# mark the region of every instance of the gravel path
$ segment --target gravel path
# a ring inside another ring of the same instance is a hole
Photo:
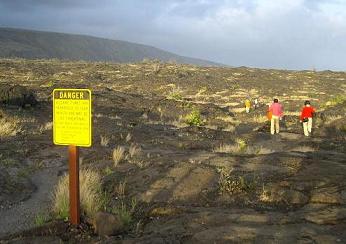
[[[30,198],[13,206],[9,209],[1,210],[0,213],[0,238],[10,234],[29,229],[35,226],[35,216],[42,214],[46,214],[49,212],[51,195],[54,187],[58,180],[58,173],[62,168],[63,163],[59,159],[60,163],[56,166],[57,160],[53,160],[55,165],[50,167],[39,170],[31,176],[31,180],[36,187],[36,191],[32,194]]]

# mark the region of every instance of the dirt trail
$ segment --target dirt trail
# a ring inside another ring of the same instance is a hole
[[[58,180],[58,175],[60,171],[64,169],[65,160],[60,159],[51,159],[45,161],[45,165],[43,169],[37,170],[31,177],[32,183],[36,186],[36,190],[30,197],[30,198],[22,202],[16,204],[9,209],[5,209],[0,211],[0,227],[1,225],[0,234],[0,238],[4,237],[4,236],[29,229],[35,227],[35,217],[42,215],[47,217],[47,213],[49,213],[51,195],[54,187]]]
[[[268,149],[268,153],[279,152],[285,153],[290,152],[297,152],[303,153],[317,151],[313,147],[314,143],[319,142],[323,139],[322,138],[312,137],[307,138],[303,135],[289,132],[280,132],[279,134],[271,135],[268,133],[259,133],[256,137],[252,142],[253,144],[258,145],[265,149]]]

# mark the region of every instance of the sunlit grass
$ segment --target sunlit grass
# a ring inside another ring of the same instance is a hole
[[[80,184],[80,197],[81,209],[88,217],[93,217],[96,212],[100,210],[103,206],[104,202],[101,186],[101,178],[100,174],[96,172],[89,169],[82,169],[79,174]],[[67,174],[61,177],[54,191],[53,200],[53,211],[55,215],[59,218],[63,219],[67,219],[69,215],[69,175]]]
[[[112,158],[113,158],[114,166],[115,167],[124,159],[125,155],[125,148],[121,146],[116,147],[118,148],[113,149]]]
[[[3,118],[1,119],[0,120],[0,139],[3,139],[9,137],[14,136],[21,132],[22,132],[22,127],[19,119],[15,118],[13,118],[7,119]]]

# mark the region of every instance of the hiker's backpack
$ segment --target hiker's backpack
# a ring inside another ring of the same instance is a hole
[[[272,112],[271,111],[267,111],[267,117],[269,121],[272,119]]]

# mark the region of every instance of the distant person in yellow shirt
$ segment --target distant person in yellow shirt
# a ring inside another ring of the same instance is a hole
[[[246,99],[245,101],[245,105],[246,113],[249,113],[250,111],[251,104],[250,99]]]

